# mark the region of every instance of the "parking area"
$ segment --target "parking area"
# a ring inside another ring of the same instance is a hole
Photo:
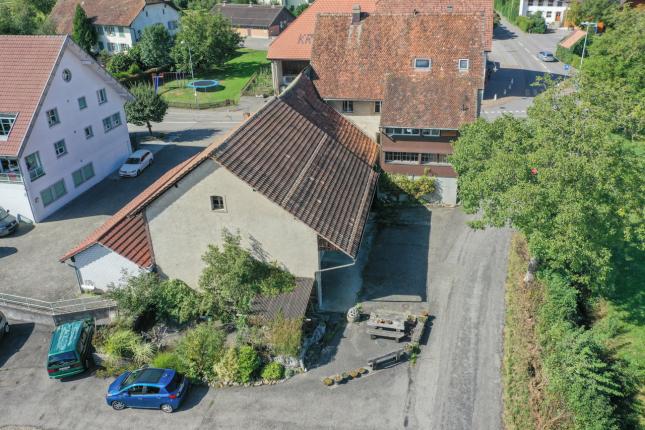
[[[395,307],[412,309],[419,305],[427,308],[432,316],[428,338],[415,365],[405,363],[372,373],[342,386],[327,388],[320,381],[324,377],[365,365],[368,358],[396,349],[400,344],[383,339],[370,340],[363,325],[346,324],[323,352],[319,366],[284,383],[273,386],[222,389],[198,387],[190,395],[186,407],[171,415],[149,410],[112,411],[103,401],[109,381],[87,376],[66,382],[49,381],[42,364],[48,341],[48,330],[36,326],[22,325],[0,349],[0,402],[3,406],[0,425],[19,425],[53,429],[94,428],[99,421],[106,428],[257,429],[501,429],[501,365],[505,272],[510,232],[506,230],[473,231],[465,223],[470,219],[460,208],[404,209],[401,216],[375,229],[365,264],[360,275],[366,305],[389,309]]]
[[[227,132],[242,121],[244,112],[254,112],[264,103],[264,99],[246,98],[238,106],[225,109],[202,111],[193,111],[170,109],[163,123],[153,125],[153,131],[164,133],[163,141],[144,141],[139,148],[150,149],[154,154],[154,163],[137,178],[120,178],[116,171],[98,184],[44,221],[35,225],[22,224],[14,235],[0,238],[0,292],[44,300],[53,301],[76,297],[79,293],[78,283],[73,269],[59,262],[58,258],[77,244],[112,215],[172,167],[193,156],[214,140],[222,138]],[[130,126],[130,131],[140,137],[147,135],[144,127]]]

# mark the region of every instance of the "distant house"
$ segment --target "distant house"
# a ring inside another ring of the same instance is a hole
[[[163,24],[171,34],[175,34],[178,28],[179,12],[170,1],[158,0],[58,0],[51,12],[50,17],[56,26],[57,34],[71,34],[73,29],[73,22],[76,6],[80,3],[95,26],[98,34],[97,51],[107,50],[110,54],[127,50],[140,39],[143,29],[154,24]]]
[[[266,38],[278,36],[295,18],[287,8],[273,5],[272,6],[248,4],[249,5],[223,3],[217,5],[213,8],[213,12],[221,14],[230,20],[234,29],[241,35],[247,37],[251,37]]]
[[[413,10],[407,12],[397,9],[389,12],[364,13],[357,5],[351,14],[318,14],[311,56],[312,79],[321,97],[381,144],[380,164],[384,171],[416,177],[429,174],[437,179],[438,197],[446,204],[455,204],[457,196],[456,173],[446,158],[453,152],[451,142],[457,138],[459,127],[475,120],[479,114],[484,85],[486,54],[490,41],[487,15],[480,13],[423,13]]]
[[[547,25],[557,26],[561,26],[564,22],[566,10],[568,9],[570,1],[568,0],[520,0],[519,5],[519,15],[524,16],[540,12]]]
[[[124,103],[132,98],[128,91],[67,36],[0,36],[0,151],[0,205],[21,217],[39,222],[113,172],[127,157],[131,151],[128,129],[125,120]]]
[[[306,4],[313,3],[314,0],[258,0],[259,4],[269,5],[273,5],[275,4],[289,8],[293,8],[298,6],[302,4]]]
[[[222,142],[213,144],[202,152],[168,172],[116,214],[78,246],[62,257],[61,261],[71,261],[81,282],[103,289],[112,284],[119,285],[123,272],[136,273],[141,270],[154,270],[168,277],[181,279],[196,288],[204,264],[201,258],[209,244],[220,245],[225,231],[239,234],[243,244],[257,259],[276,262],[298,277],[317,279],[319,301],[323,294],[320,279],[321,261],[329,251],[355,259],[360,246],[378,175],[374,169],[378,153],[377,145],[357,128],[321,100],[310,80],[302,75],[281,96],[270,101]]]
[[[269,46],[267,57],[272,63],[272,72],[274,89],[276,94],[309,65],[316,28],[317,15],[332,13],[347,14],[351,13],[354,6],[359,6],[362,13],[366,16],[376,13],[380,14],[389,13],[393,14],[418,12],[423,13],[444,14],[481,13],[484,18],[482,30],[485,35],[485,51],[490,52],[492,48],[493,16],[493,2],[488,0],[316,0]],[[425,38],[434,33],[432,30]]]

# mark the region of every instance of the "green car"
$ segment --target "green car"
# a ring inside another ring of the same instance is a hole
[[[50,378],[62,378],[81,373],[91,367],[92,361],[92,347],[91,343],[94,330],[94,322],[91,318],[62,324],[56,328],[52,334],[47,361],[47,371]]]

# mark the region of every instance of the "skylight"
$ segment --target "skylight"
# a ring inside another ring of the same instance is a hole
[[[14,123],[16,118],[16,114],[2,113],[0,111],[0,140],[7,140],[10,132]]]
[[[414,61],[414,65],[415,69],[425,70],[429,70],[431,67],[431,60],[426,58],[416,58]]]

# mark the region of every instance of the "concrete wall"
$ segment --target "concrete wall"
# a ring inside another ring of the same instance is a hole
[[[20,306],[0,303],[0,309],[12,325],[15,321],[26,322],[31,322],[36,324],[48,326],[53,328],[63,323],[88,318],[93,318],[97,324],[107,324],[117,317],[119,311],[114,307],[96,309],[78,312],[62,314],[54,314],[42,310],[30,309]]]
[[[38,116],[34,120],[32,132],[21,153],[20,166],[33,212],[35,222],[39,222],[100,181],[106,176],[116,170],[131,152],[131,147],[122,98],[93,68],[98,67],[93,63],[85,65],[71,50],[67,49],[54,73],[51,86],[45,97]],[[45,207],[41,200],[40,192],[62,179],[65,183],[67,194],[58,200]],[[24,158],[37,151],[46,175],[31,181]],[[91,162],[96,176],[76,188],[72,179],[72,172]],[[104,131],[102,119],[118,112],[121,117],[121,125],[107,132]],[[57,108],[60,124],[49,127],[46,112],[53,108]],[[64,138],[68,154],[57,157],[54,148],[54,143]],[[98,104],[97,91],[103,88],[107,91],[107,103]],[[63,69],[69,69],[73,77],[69,83],[62,80]],[[92,125],[94,137],[86,139],[83,129]],[[82,95],[86,98],[87,106],[84,110],[79,109],[78,100]]]
[[[296,276],[313,277],[318,268],[318,257],[317,234],[283,209],[254,190],[247,184],[211,160],[207,160],[193,172],[153,202],[146,211],[157,267],[166,276],[183,280],[190,286],[197,287],[199,277],[204,267],[201,257],[206,251],[209,244],[218,245],[222,244],[222,232],[240,233],[243,246],[250,250],[256,258],[267,261],[276,261]],[[226,208],[222,211],[211,211],[210,196],[224,196]]]
[[[25,184],[5,183],[0,183],[0,205],[5,209],[10,211],[13,215],[25,218],[30,221],[34,220],[29,201],[24,185]]]
[[[375,101],[354,101],[353,104],[354,109],[353,113],[347,113],[342,111],[342,106],[343,102],[339,100],[330,100],[326,102],[344,116],[355,124],[369,136],[373,139],[375,139],[379,131],[379,127],[381,114],[374,112]]]
[[[134,275],[142,271],[136,264],[105,247],[99,244],[95,244],[86,250],[76,255],[74,264],[80,275],[81,283],[88,284],[92,284],[97,288],[103,290],[107,290],[109,285],[113,284],[118,287],[121,283],[125,274]]]

